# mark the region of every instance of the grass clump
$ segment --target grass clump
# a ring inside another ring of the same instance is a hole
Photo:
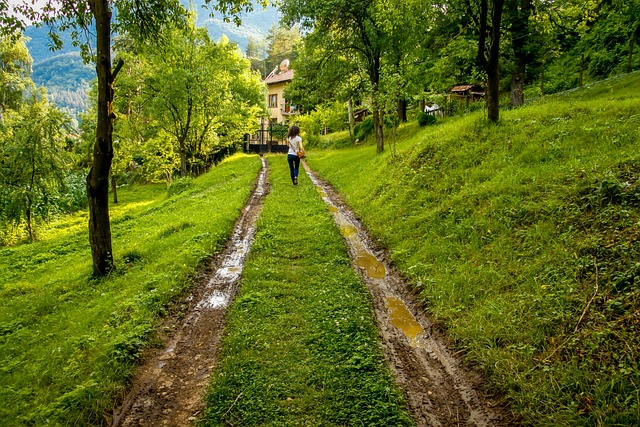
[[[271,190],[257,224],[257,236],[245,267],[238,296],[229,309],[227,331],[222,344],[218,367],[212,376],[212,384],[208,397],[209,408],[199,425],[324,426],[364,425],[371,426],[400,426],[412,424],[384,360],[370,307],[370,295],[352,268],[344,242],[324,203],[306,175],[300,175],[300,186],[291,186],[285,159],[280,156],[269,157]]]
[[[169,302],[188,288],[201,264],[224,245],[249,195],[261,164],[257,157],[238,155],[224,161],[209,173],[190,182],[188,191],[169,197],[165,185],[136,186],[119,190],[120,204],[111,207],[113,244],[118,271],[105,279],[91,279],[92,265],[87,232],[88,213],[84,211],[62,218],[41,232],[41,241],[28,245],[0,248],[0,401],[0,423],[7,426],[28,425],[103,425],[117,397],[121,395],[144,346],[153,344],[158,317],[165,313]]]
[[[471,363],[482,369],[491,383],[510,397],[514,408],[529,425],[640,425],[640,286],[640,203],[640,157],[637,150],[640,139],[640,73],[636,73],[577,91],[545,99],[521,109],[503,112],[499,125],[487,124],[481,114],[443,120],[438,127],[419,130],[399,138],[396,157],[388,152],[377,156],[373,147],[314,152],[308,162],[337,187],[380,243],[390,251],[393,261],[419,292],[432,316],[444,326]]]

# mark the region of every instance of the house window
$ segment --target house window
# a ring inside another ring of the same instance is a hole
[[[269,106],[270,108],[274,108],[278,106],[277,99],[277,94],[270,94],[269,97]]]

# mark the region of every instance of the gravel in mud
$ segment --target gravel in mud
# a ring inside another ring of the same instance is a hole
[[[481,377],[464,366],[460,358],[449,347],[445,338],[432,323],[420,307],[415,296],[396,270],[386,261],[384,252],[376,248],[358,220],[331,186],[317,177],[305,163],[305,168],[320,195],[327,204],[348,245],[352,260],[372,294],[375,315],[386,357],[398,383],[405,395],[412,415],[417,426],[509,426],[518,424],[501,398],[488,390]]]
[[[262,158],[263,163],[256,186],[236,225],[229,243],[224,251],[214,260],[190,295],[182,303],[183,318],[174,317],[167,319],[164,329],[170,331],[163,339],[164,345],[162,349],[149,352],[144,358],[144,363],[136,372],[130,392],[124,398],[121,406],[113,412],[112,427],[145,426],[170,426],[174,427],[191,425],[204,408],[204,399],[209,377],[216,364],[216,359],[225,320],[226,307],[234,297],[245,260],[255,236],[255,223],[261,208],[261,203],[268,190],[266,161]]]

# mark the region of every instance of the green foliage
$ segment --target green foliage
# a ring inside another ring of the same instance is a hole
[[[0,126],[4,121],[4,116],[9,109],[15,110],[19,109],[25,92],[34,88],[34,84],[30,78],[31,71],[32,59],[25,45],[25,38],[21,34],[15,39],[9,36],[3,36],[0,32]]]
[[[303,115],[296,116],[292,121],[299,126],[304,133],[303,137],[311,147],[318,144],[320,136],[327,133],[339,131],[345,128],[347,123],[346,108],[344,104],[340,102],[333,102],[318,105],[315,110]]]
[[[359,141],[363,141],[366,137],[372,134],[373,130],[373,116],[367,116],[363,121],[357,124],[354,128],[354,135],[355,139]]]
[[[212,384],[207,397],[208,407],[199,426],[238,425],[291,426],[342,426],[351,425],[382,426],[409,426],[412,422],[385,362],[370,307],[370,294],[351,267],[347,249],[333,219],[308,178],[301,174],[299,186],[291,187],[287,164],[281,156],[269,157],[271,190],[258,221],[256,238],[245,266],[238,296],[228,309],[227,331],[222,342],[218,365],[212,376]]]
[[[0,182],[2,186],[0,193],[0,221],[11,221],[17,224],[26,223],[30,240],[34,240],[34,218],[45,218],[60,207],[57,202],[61,201],[61,197],[65,190],[65,176],[69,173],[70,155],[66,152],[68,125],[68,117],[44,99],[44,93],[39,93],[22,105],[19,111],[9,111],[6,117],[4,129],[0,131],[2,142],[0,146]]]
[[[317,153],[308,161],[338,188],[375,238],[390,251],[393,262],[420,293],[431,316],[445,328],[469,362],[484,373],[492,387],[505,393],[526,425],[637,425],[640,421],[638,390],[640,382],[640,337],[637,333],[640,294],[637,259],[640,254],[640,161],[638,157],[640,93],[629,89],[640,84],[638,72],[624,78],[614,79],[519,109],[504,112],[500,125],[486,125],[480,113],[444,120],[439,126],[424,128],[398,142],[399,156],[375,155],[369,146]]]
[[[210,40],[205,30],[197,28],[192,21],[185,29],[166,27],[162,36],[172,43],[137,45],[135,41],[122,37],[118,43],[120,57],[132,64],[127,73],[118,77],[116,84],[116,108],[121,118],[115,125],[114,148],[116,152],[113,171],[121,177],[130,171],[134,156],[145,157],[145,167],[139,171],[146,179],[171,181],[173,172],[171,168],[178,162],[181,174],[199,175],[213,165],[218,155],[241,142],[243,137],[257,127],[258,117],[265,112],[263,87],[258,75],[251,72],[249,63],[225,37],[215,44]],[[151,168],[151,164],[158,164],[156,168]]]
[[[435,125],[437,122],[437,118],[432,114],[428,114],[424,112],[420,112],[417,117],[417,121],[420,126],[422,126]]]
[[[282,140],[286,138],[288,133],[288,126],[285,124],[274,123],[270,125],[271,132],[272,130],[272,135],[274,139]]]
[[[173,195],[180,194],[187,190],[193,187],[193,179],[190,177],[182,177],[172,181],[168,188],[168,193],[170,196]]]
[[[62,217],[50,223],[41,232],[39,241],[29,245],[0,248],[0,386],[2,425],[6,427],[28,425],[102,425],[127,386],[142,349],[157,341],[155,332],[170,303],[187,290],[210,255],[221,250],[232,230],[237,216],[247,200],[261,163],[255,156],[237,155],[224,161],[209,173],[192,181],[193,190],[167,197],[166,185],[130,186],[121,190],[120,203],[111,208],[112,230],[118,271],[103,279],[91,279],[92,261],[86,250],[88,212],[84,211]]]

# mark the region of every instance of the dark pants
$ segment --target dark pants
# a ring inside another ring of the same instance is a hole
[[[287,158],[290,169],[290,173],[292,182],[294,182],[294,179],[298,177],[299,168],[300,162],[300,158],[296,155],[288,154],[288,158]]]

